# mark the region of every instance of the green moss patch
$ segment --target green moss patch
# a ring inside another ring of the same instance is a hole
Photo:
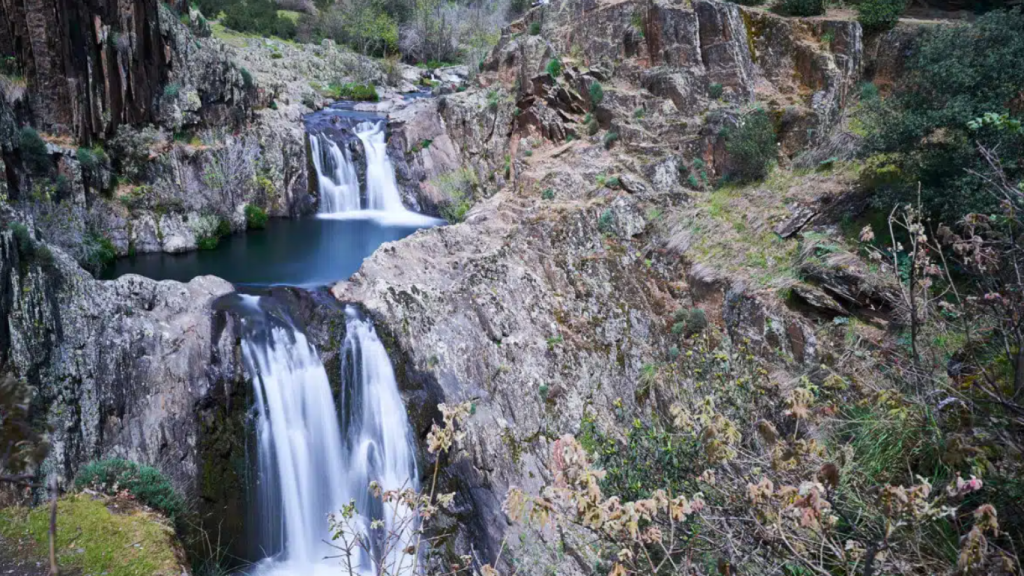
[[[93,497],[86,494],[76,494],[62,497],[58,502],[56,549],[58,564],[62,569],[77,568],[85,574],[105,574],[109,576],[176,576],[182,573],[182,555],[172,527],[163,517],[143,509],[131,501]],[[49,506],[33,508],[15,507],[0,510],[0,536],[34,551],[41,558],[48,556]]]

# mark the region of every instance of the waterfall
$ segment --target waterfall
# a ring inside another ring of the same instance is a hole
[[[393,566],[399,565],[401,550],[416,542],[412,520],[405,522],[407,510],[382,507],[368,492],[369,483],[376,480],[384,490],[418,487],[411,430],[388,356],[371,323],[350,307],[346,309],[346,334],[342,349],[342,388],[338,411],[324,366],[306,336],[288,320],[264,310],[272,305],[254,296],[239,296],[243,329],[243,360],[253,383],[256,404],[259,471],[259,502],[261,523],[265,529],[260,544],[270,557],[257,564],[254,574],[281,576],[339,573],[341,560],[324,558],[341,553],[323,542],[330,539],[327,515],[353,500],[359,515],[354,522],[371,541],[373,555],[357,554],[353,562],[359,574],[374,574],[374,562],[388,561]],[[407,526],[390,558],[383,558],[377,537],[397,526]],[[405,556],[404,574],[412,574],[415,568],[412,556]],[[370,530],[372,519],[383,519],[386,528]]]
[[[386,146],[384,122],[366,122],[359,124],[356,128],[356,134],[364,146],[367,163],[367,195],[368,209],[389,212],[405,212],[406,210],[401,201],[393,166],[387,153]]]
[[[401,573],[412,573],[415,565],[411,557],[402,553],[403,549],[415,544],[414,526],[405,515],[411,512],[403,508],[380,507],[379,501],[371,497],[366,488],[371,480],[379,482],[383,490],[419,489],[411,429],[397,385],[393,369],[384,347],[369,320],[362,318],[354,308],[348,307],[346,311],[346,336],[342,348],[342,388],[341,405],[342,429],[345,437],[349,488],[356,499],[357,511],[372,511],[374,517],[383,517],[388,527],[404,525],[405,529],[398,535],[399,543],[390,545],[390,557],[380,560],[381,542],[374,540],[372,544],[377,561],[383,561],[393,567],[405,566]],[[365,560],[363,569],[372,568]]]
[[[309,135],[313,162],[317,175],[320,197],[319,214],[324,215],[353,214],[361,211],[397,215],[402,215],[410,212],[403,206],[392,164],[386,150],[385,125],[382,120],[359,123],[353,130],[363,146],[366,159],[366,198],[365,207],[360,198],[360,187],[355,166],[347,147],[340,147],[323,133]]]
[[[320,197],[320,213],[327,214],[356,211],[360,209],[360,189],[357,173],[349,151],[347,147],[343,150],[335,143],[321,133],[309,136],[313,162],[317,174]]]

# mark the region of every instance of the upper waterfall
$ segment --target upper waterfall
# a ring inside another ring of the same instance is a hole
[[[324,128],[310,126],[309,140],[313,164],[316,171],[320,203],[318,217],[334,219],[372,219],[391,225],[423,227],[441,224],[441,220],[419,214],[408,209],[404,206],[395,175],[394,165],[388,155],[385,120],[378,118],[366,120],[364,115],[358,123],[347,128],[361,144],[365,161],[365,190],[360,189],[358,161],[345,142],[340,144],[332,140]]]
[[[402,212],[406,210],[402,203],[397,184],[392,163],[387,153],[384,122],[365,122],[358,125],[355,132],[364,146],[367,164],[367,207],[371,210],[378,210],[386,212]]]
[[[356,211],[361,209],[360,190],[357,172],[347,147],[343,149],[322,133],[309,135],[313,163],[316,171],[320,198],[319,213],[328,214]]]

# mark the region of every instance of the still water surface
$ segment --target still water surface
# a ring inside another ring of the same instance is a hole
[[[223,238],[216,249],[179,254],[149,253],[118,259],[103,272],[103,279],[112,279],[131,273],[159,280],[175,280],[185,282],[202,275],[215,275],[240,286],[290,285],[308,287],[322,286],[346,279],[356,272],[366,258],[383,243],[400,239],[425,226],[437,225],[439,221],[410,213],[407,218],[389,218],[385,215],[364,214],[360,217],[336,218],[270,219],[265,230],[252,231]]]

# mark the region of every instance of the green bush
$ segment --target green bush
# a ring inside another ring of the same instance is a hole
[[[531,22],[529,29],[529,35],[539,35],[541,32],[541,22]]]
[[[16,243],[17,249],[22,256],[28,258],[34,254],[35,246],[35,241],[33,235],[26,225],[16,222],[9,225]]]
[[[611,132],[606,133],[603,140],[603,143],[606,148],[610,148],[615,142],[619,140],[619,134],[613,131],[609,131]]]
[[[334,83],[328,89],[330,97],[339,100],[366,101],[375,102],[379,100],[375,85],[371,82],[366,84],[352,83],[340,84]]]
[[[879,100],[879,91],[877,86],[871,82],[864,82],[860,84],[860,100],[863,102],[873,102]]]
[[[604,93],[603,88],[599,82],[595,81],[590,84],[589,89],[588,88],[592,109],[596,109],[600,105],[604,98]]]
[[[969,213],[988,213],[997,208],[998,199],[988,191],[988,184],[982,175],[988,174],[990,168],[975,150],[978,143],[998,151],[1009,181],[1019,181],[1024,175],[1024,136],[985,126],[972,130],[967,123],[988,113],[1014,115],[1024,81],[1024,18],[1020,8],[1007,11],[994,11],[981,16],[972,24],[928,27],[921,36],[913,53],[906,61],[905,72],[888,97],[864,104],[862,122],[867,133],[866,144],[870,151],[890,154],[891,162],[902,176],[903,186],[892,186],[888,194],[874,196],[876,206],[887,210],[895,203],[916,202],[918,182],[921,188],[921,201],[930,216],[953,224]]]
[[[219,244],[220,237],[214,235],[209,236],[204,236],[197,239],[197,249],[206,251],[216,249]]]
[[[548,63],[546,67],[546,71],[549,75],[557,80],[561,76],[562,70],[562,64],[558,58],[552,58]]]
[[[177,82],[173,82],[166,85],[163,92],[164,96],[168,98],[175,98],[179,94],[180,86]]]
[[[112,242],[105,236],[91,232],[84,237],[84,249],[80,263],[82,267],[94,272],[98,272],[111,263],[116,259],[117,255],[116,249]]]
[[[33,128],[26,126],[21,129],[19,133],[19,150],[23,160],[30,170],[40,173],[48,172],[52,167],[52,162],[45,142]]]
[[[863,0],[855,6],[858,13],[858,20],[866,31],[880,31],[889,30],[897,24],[900,16],[906,7],[906,0]]]
[[[243,85],[247,90],[251,90],[255,85],[254,79],[251,73],[244,67],[240,69],[240,73],[243,79]]]
[[[821,15],[825,13],[824,0],[783,0],[779,5],[779,11],[785,15],[792,16],[804,17]]]
[[[702,471],[697,466],[701,449],[695,440],[682,440],[679,436],[658,429],[637,419],[631,426],[624,443],[600,431],[592,417],[584,417],[578,439],[582,446],[596,458],[596,463],[607,473],[600,485],[607,496],[618,496],[624,501],[632,501],[650,497],[657,489],[668,489],[673,495],[696,492],[695,479]]]
[[[704,331],[708,327],[708,322],[704,310],[699,308],[693,308],[691,309],[681,309],[676,312],[674,316],[675,323],[672,329],[673,333],[683,335],[689,337],[696,335]]]
[[[112,496],[123,490],[130,492],[138,501],[167,515],[173,521],[186,511],[185,502],[175,491],[167,478],[158,469],[122,459],[107,459],[91,462],[81,469],[75,479],[75,486],[77,490],[90,489]]]
[[[555,194],[552,188],[548,188],[543,191],[541,195],[542,199],[547,200],[553,200],[555,196]]]
[[[284,39],[294,38],[296,34],[296,26],[294,22],[278,15],[277,8],[273,0],[237,0],[225,4],[223,8],[225,15],[222,22],[226,27],[236,31],[266,36],[274,35]]]
[[[264,229],[267,223],[268,217],[265,211],[258,206],[251,204],[245,206],[244,211],[248,228],[253,229]]]
[[[106,153],[102,148],[97,147],[92,149],[81,147],[77,150],[76,156],[83,169],[87,171],[94,172],[101,168],[108,160]]]
[[[740,119],[738,125],[725,131],[725,145],[730,158],[732,170],[730,175],[744,181],[758,180],[766,176],[770,165],[776,158],[777,149],[775,129],[769,116],[763,109],[755,108]]]
[[[716,99],[721,98],[724,92],[724,88],[722,84],[718,83],[712,83],[709,87],[709,98]]]

